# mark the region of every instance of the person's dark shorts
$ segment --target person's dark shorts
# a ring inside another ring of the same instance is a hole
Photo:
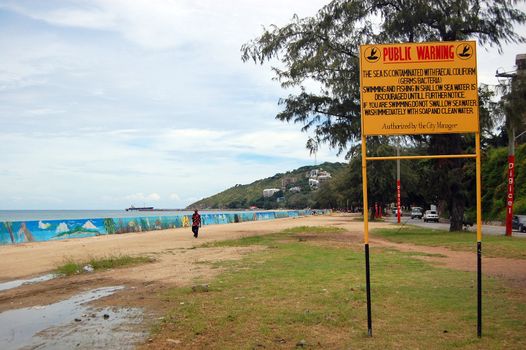
[[[194,235],[194,237],[197,237],[198,235],[199,226],[192,226],[192,231]]]

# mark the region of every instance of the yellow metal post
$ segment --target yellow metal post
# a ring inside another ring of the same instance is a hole
[[[369,243],[368,220],[368,203],[367,184],[366,155],[366,137],[362,134],[362,173],[363,195],[363,205],[364,227],[364,243],[367,244]]]
[[[481,202],[481,161],[480,138],[480,133],[476,133],[476,194],[477,198],[476,199],[477,221],[477,242],[482,242],[482,229],[481,231],[482,224],[482,220],[481,215],[482,217]]]

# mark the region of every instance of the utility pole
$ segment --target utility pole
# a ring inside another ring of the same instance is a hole
[[[507,182],[506,209],[506,236],[512,236],[512,224],[513,214],[514,194],[515,180],[514,182],[515,168],[515,142],[518,137],[515,136],[516,130],[516,123],[510,115],[506,115],[508,138],[508,166],[507,173],[508,177]],[[516,60],[517,72],[507,72],[499,73],[497,72],[496,77],[512,79],[511,90],[507,93],[509,94],[513,93],[514,86],[513,82],[520,74],[522,79],[526,70],[526,54],[521,54],[516,56]],[[513,113],[513,109],[511,109],[509,113]]]
[[[515,183],[514,185],[515,163],[515,130],[514,126],[510,125],[508,132],[508,168],[507,172],[508,176],[507,188],[506,207],[507,205],[506,216],[506,236],[512,236],[513,205],[514,203],[514,191]]]

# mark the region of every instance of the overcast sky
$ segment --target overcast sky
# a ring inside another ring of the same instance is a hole
[[[272,78],[269,66],[241,62],[240,45],[261,34],[263,25],[288,23],[294,12],[301,17],[312,15],[328,1],[314,0],[82,0],[0,1],[0,209],[121,209],[133,204],[169,208],[180,208],[239,183],[247,183],[301,166],[315,164],[305,147],[307,135],[299,131],[300,126],[285,124],[274,119],[278,111],[277,100],[286,94]],[[478,48],[479,83],[495,84],[495,69],[513,70],[516,54],[526,52],[525,47],[505,46],[503,54]],[[326,148],[317,153],[317,161],[345,161]]]

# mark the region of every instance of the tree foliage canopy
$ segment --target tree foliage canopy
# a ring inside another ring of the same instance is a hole
[[[506,90],[500,104],[506,116],[507,126],[509,128],[514,128],[517,132],[521,132],[526,129],[526,67],[518,67],[517,71]]]
[[[306,145],[314,152],[321,141],[341,151],[345,150],[350,142],[356,141],[360,136],[359,72],[359,46],[363,44],[395,42],[445,41],[475,39],[483,46],[495,46],[501,50],[503,43],[525,43],[525,38],[514,32],[514,25],[526,23],[526,15],[515,7],[521,1],[497,0],[491,1],[469,0],[334,0],[324,7],[313,17],[301,18],[294,16],[290,24],[280,27],[272,25],[259,37],[242,46],[242,60],[262,63],[276,59],[281,63],[272,68],[276,78],[284,88],[296,87],[296,92],[278,101],[284,108],[277,116],[279,120],[303,124],[303,130],[313,130],[314,137]],[[320,91],[312,91],[307,88],[313,81]]]
[[[398,42],[448,41],[474,39],[483,47],[495,46],[501,51],[503,43],[525,43],[525,38],[515,33],[514,26],[526,23],[526,15],[515,6],[523,0],[333,0],[312,17],[302,18],[294,16],[291,22],[283,27],[271,26],[259,37],[242,46],[242,57],[244,61],[252,60],[259,64],[276,59],[280,64],[273,67],[275,78],[285,88],[295,88],[295,92],[279,101],[284,109],[276,116],[278,120],[303,124],[303,131],[311,130],[313,134],[306,144],[311,151],[316,151],[320,143],[326,143],[342,152],[360,138],[359,46],[363,44]],[[452,217],[450,230],[461,229],[465,202],[465,163],[462,159],[435,162],[435,167],[445,175],[441,184]],[[464,141],[462,135],[452,134],[447,136],[415,137],[418,141],[429,141],[429,151],[443,150],[445,154],[460,154]],[[307,88],[313,85],[319,88],[317,92]]]

